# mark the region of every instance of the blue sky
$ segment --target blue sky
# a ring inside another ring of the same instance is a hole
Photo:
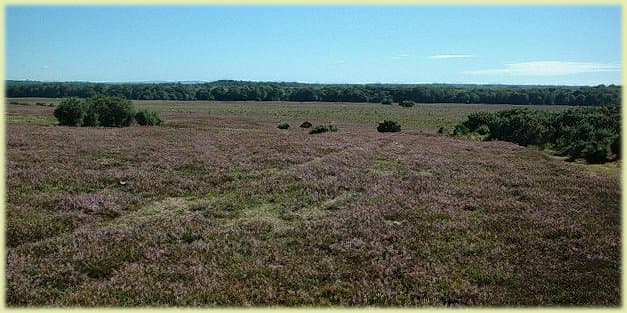
[[[587,85],[621,83],[621,15],[619,6],[507,7],[414,6],[406,7],[153,7],[29,7],[8,6],[6,12],[6,78],[55,81],[166,81],[235,79],[239,80],[341,83],[471,83]]]

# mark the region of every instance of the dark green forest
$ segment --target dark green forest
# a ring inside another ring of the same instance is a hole
[[[585,86],[581,87],[567,86],[526,86],[504,85],[396,84],[321,84],[233,81],[225,80],[206,83],[108,83],[14,81],[8,80],[7,85],[7,97],[46,97],[53,98],[74,97],[87,98],[98,94],[123,97],[134,100],[210,100],[233,101],[314,101],[337,102],[364,102],[389,104],[393,102],[412,101],[419,103],[478,103],[491,104],[592,106],[617,105],[621,104],[621,87],[614,85]]]

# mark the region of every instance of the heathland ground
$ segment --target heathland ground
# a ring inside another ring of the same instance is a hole
[[[60,99],[7,99],[24,105],[6,104],[7,144],[6,254],[7,302],[10,306],[35,305],[452,305],[620,304],[620,186],[617,163],[599,166],[570,163],[533,148],[500,141],[478,142],[436,134],[440,126],[450,129],[473,111],[510,109],[511,105],[420,104],[410,108],[376,104],[259,102],[157,101],[133,101],[136,106],[157,110],[166,122],[158,127],[101,128],[56,126],[52,107],[37,104],[58,103]],[[339,131],[312,135],[297,126],[306,120],[316,124],[337,124]],[[384,119],[397,120],[403,127],[401,133],[378,133],[375,126]],[[277,122],[291,123],[288,130],[276,129]],[[563,110],[563,106],[538,106],[543,110]]]

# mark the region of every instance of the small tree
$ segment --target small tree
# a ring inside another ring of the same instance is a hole
[[[58,120],[60,125],[71,126],[80,126],[82,122],[85,115],[85,111],[83,103],[79,99],[73,98],[69,98],[62,101],[57,107],[54,111],[54,115]]]
[[[383,122],[378,124],[377,130],[380,132],[400,132],[401,130],[401,125],[394,121],[392,121],[384,120]]]
[[[282,129],[288,129],[290,125],[288,123],[284,122],[280,123],[279,123],[277,127],[277,128]]]

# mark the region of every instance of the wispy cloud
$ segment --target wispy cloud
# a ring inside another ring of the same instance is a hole
[[[391,57],[394,59],[402,59],[407,58],[411,56],[410,54],[402,53],[401,54],[397,54]]]
[[[49,69],[49,66],[48,65],[44,65],[40,68],[43,70],[45,70]]]
[[[522,76],[553,76],[577,74],[581,73],[604,72],[609,72],[620,71],[620,66],[616,64],[585,62],[572,62],[550,61],[533,61],[531,62],[522,62],[506,64],[504,68],[475,70],[462,72],[465,74],[482,75],[499,75]]]
[[[472,58],[477,56],[470,54],[439,54],[437,55],[432,55],[427,58],[434,59],[445,59],[464,58]]]

